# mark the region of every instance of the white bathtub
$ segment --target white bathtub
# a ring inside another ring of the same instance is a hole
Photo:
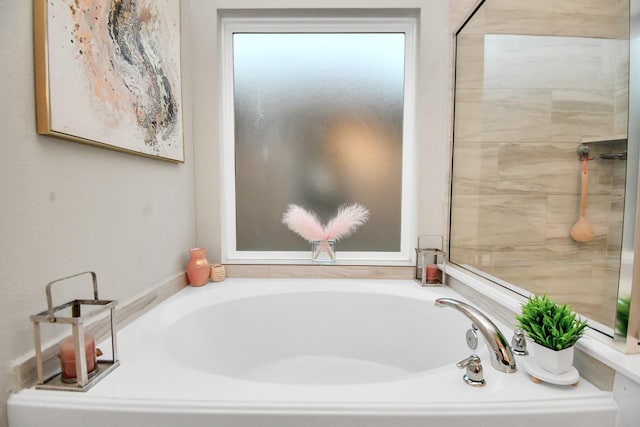
[[[449,288],[421,288],[412,281],[394,281],[259,279],[231,279],[199,288],[186,288],[118,333],[121,366],[86,393],[26,389],[11,396],[8,405],[10,427],[40,425],[74,427],[150,426],[279,426],[450,426],[469,425],[514,426],[614,426],[617,412],[611,393],[603,392],[582,379],[577,387],[534,384],[522,369],[510,375],[492,369],[486,345],[480,351],[487,385],[477,389],[464,383],[455,363],[473,353],[466,345],[465,334],[471,323],[464,315],[450,308],[436,308],[433,301],[441,296],[462,299]],[[512,331],[496,322],[509,339]]]

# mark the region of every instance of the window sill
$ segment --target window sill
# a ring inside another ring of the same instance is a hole
[[[306,265],[310,266],[319,265],[328,265],[349,266],[353,265],[408,266],[414,266],[415,263],[411,260],[410,255],[400,252],[362,252],[340,251],[339,248],[336,252],[336,261],[332,263],[311,263],[311,251],[287,252],[265,251],[253,251],[233,252],[227,253],[223,260],[223,264],[271,264],[294,265]]]

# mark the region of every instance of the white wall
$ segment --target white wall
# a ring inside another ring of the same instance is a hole
[[[0,398],[0,426],[6,426],[5,400],[11,385],[9,370],[14,360],[33,350],[33,333],[29,316],[46,308],[44,286],[51,280],[85,270],[95,270],[98,275],[101,298],[123,301],[152,288],[183,272],[189,250],[195,243],[194,161],[192,153],[188,61],[183,67],[184,88],[183,93],[186,162],[182,165],[108,150],[36,134],[33,66],[32,1],[2,1],[0,5],[0,173]]]

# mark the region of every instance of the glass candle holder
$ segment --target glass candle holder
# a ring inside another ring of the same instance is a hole
[[[420,281],[422,285],[436,285],[445,284],[446,278],[446,271],[447,257],[446,253],[443,249],[444,243],[443,237],[438,235],[420,235],[418,238],[418,245],[416,248],[416,263],[415,278]]]
[[[319,240],[312,242],[312,256],[311,261],[314,263],[321,263],[325,264],[330,263],[335,263],[336,258],[335,245],[335,240]]]

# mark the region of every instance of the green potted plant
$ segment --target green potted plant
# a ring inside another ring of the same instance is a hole
[[[522,313],[516,316],[518,326],[523,329],[532,342],[533,354],[535,360],[540,367],[554,374],[560,374],[570,370],[573,362],[574,345],[581,338],[588,323],[579,318],[568,304],[559,305],[545,295],[530,297],[527,302],[522,305]]]

